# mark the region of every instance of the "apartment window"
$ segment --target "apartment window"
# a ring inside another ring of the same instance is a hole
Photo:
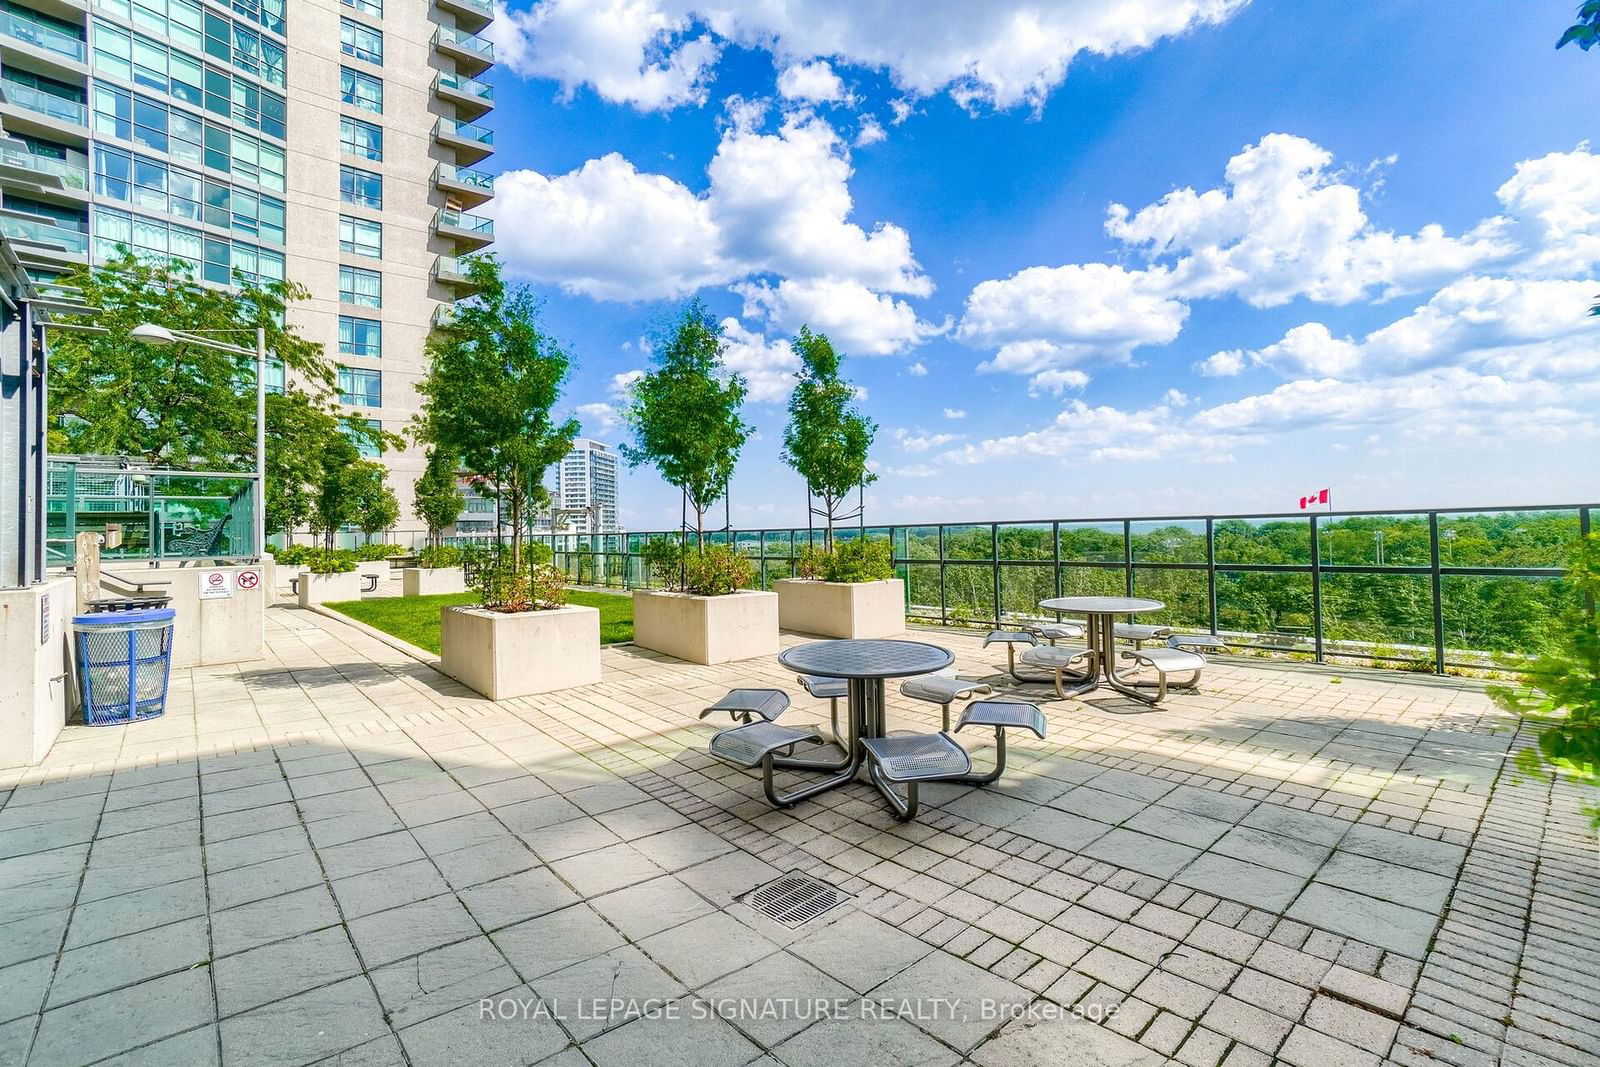
[[[345,67],[341,67],[341,98],[343,102],[368,111],[381,114],[383,109],[382,98],[382,79]]]
[[[264,384],[265,392],[282,396],[285,392],[286,381],[284,364],[276,360],[269,360],[266,365]]]
[[[383,40],[381,31],[341,16],[340,35],[343,54],[374,64],[381,65],[383,54]]]
[[[378,457],[381,453],[381,448],[371,440],[372,435],[358,432],[355,426],[362,426],[372,431],[381,431],[382,425],[379,419],[347,419],[343,428],[346,435],[356,444],[359,455],[369,459]]]
[[[381,371],[362,368],[353,368],[341,366],[338,370],[338,385],[340,402],[345,404],[370,407],[380,407],[382,403],[381,398]]]
[[[367,220],[340,215],[340,248],[342,252],[378,258],[382,258],[382,229],[381,224]]]
[[[345,315],[340,315],[339,320],[339,351],[341,355],[347,355],[371,358],[381,358],[382,340],[380,321]]]
[[[466,500],[465,510],[469,513],[482,514],[494,514],[496,501],[491,498],[487,498],[474,495],[469,495]]]
[[[345,265],[339,267],[339,285],[341,302],[374,308],[381,308],[381,272]]]
[[[341,198],[343,202],[381,211],[383,204],[383,180],[380,174],[341,164],[340,173],[340,186]]]
[[[383,158],[383,131],[381,127],[364,121],[346,116],[341,116],[340,125],[341,148],[347,154],[380,162]]]
[[[383,14],[382,0],[342,0],[343,5],[380,19]]]
[[[130,203],[134,206],[229,230],[235,235],[260,240],[282,246],[285,239],[285,206],[282,199],[231,186],[169,165],[164,161],[97,144],[95,148],[95,192],[100,198]]]
[[[284,255],[280,252],[208,234],[186,226],[96,206],[93,219],[95,261],[102,262],[117,257],[119,247],[129,248],[140,259],[163,264],[177,259],[198,276],[218,285],[232,285],[236,275],[257,285],[285,278]]]

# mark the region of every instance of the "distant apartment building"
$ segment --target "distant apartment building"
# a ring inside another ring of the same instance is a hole
[[[552,467],[548,487],[553,508],[538,520],[540,529],[582,534],[619,532],[618,508],[619,454],[612,447],[591,439],[579,438],[560,463]]]
[[[289,278],[309,288],[311,299],[290,311],[290,322],[337,359],[338,399],[347,411],[387,429],[402,431],[419,408],[415,385],[425,371],[424,343],[431,328],[449,319],[453,301],[471,292],[457,257],[483,249],[494,240],[491,220],[473,212],[493,197],[493,179],[477,166],[494,150],[483,118],[493,107],[492,88],[480,79],[493,63],[493,46],[479,34],[494,18],[489,0],[0,0],[0,229],[27,253],[33,275],[44,278],[86,259],[105,261],[124,245],[145,258],[184,261],[203,282],[228,286],[236,274],[263,281]],[[421,448],[385,455],[402,511],[397,540],[420,539],[423,525],[411,513],[412,484],[425,462]]]

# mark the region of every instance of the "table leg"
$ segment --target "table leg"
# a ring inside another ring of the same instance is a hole
[[[1107,652],[1104,659],[1105,667],[1105,677],[1108,684],[1119,693],[1154,707],[1158,702],[1158,697],[1140,691],[1137,687],[1140,683],[1123,679],[1115,669],[1115,648],[1114,617],[1107,614],[1104,618],[1103,638]]]

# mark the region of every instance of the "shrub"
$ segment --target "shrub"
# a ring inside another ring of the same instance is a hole
[[[566,574],[547,563],[515,566],[508,551],[495,559],[486,560],[476,571],[476,587],[483,607],[499,612],[510,613],[558,608],[566,603]]]
[[[749,586],[754,578],[754,567],[750,558],[726,545],[710,545],[687,549],[676,539],[656,538],[646,543],[641,549],[641,555],[651,573],[653,584],[665,589],[703,596],[725,595]]]
[[[312,558],[319,554],[321,550],[310,545],[289,545],[274,552],[275,562],[280,565],[297,567],[308,564]]]
[[[336,550],[332,551],[316,551],[306,562],[312,574],[331,574],[352,572],[356,569],[357,561],[354,555],[347,551]]]
[[[856,538],[836,541],[831,552],[808,545],[801,548],[795,566],[796,577],[844,583],[858,583],[885,580],[895,576],[891,542],[882,538]]]
[[[453,567],[462,564],[463,550],[455,546],[443,545],[429,545],[420,550],[418,554],[418,566],[427,569],[435,569]]]
[[[357,559],[363,561],[376,561],[390,559],[404,554],[404,550],[401,545],[389,543],[368,543],[357,547],[355,554]]]

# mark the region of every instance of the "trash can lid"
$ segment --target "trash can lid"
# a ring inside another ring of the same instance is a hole
[[[106,628],[119,628],[144,624],[145,625],[171,622],[175,617],[175,608],[157,608],[145,610],[111,612],[74,616],[73,623],[75,628],[83,629]]]

